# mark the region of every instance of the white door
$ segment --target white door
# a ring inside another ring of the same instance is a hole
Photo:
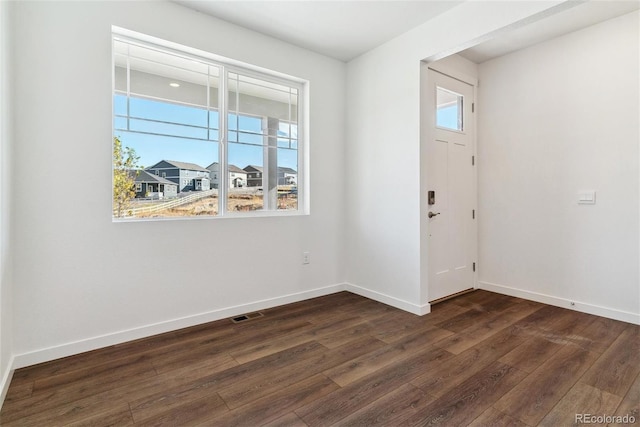
[[[471,85],[430,69],[429,73],[428,96],[435,108],[427,110],[435,114],[435,128],[427,142],[428,169],[427,173],[428,187],[428,234],[429,300],[434,301],[470,289],[474,287],[474,269],[476,240],[475,213],[475,198],[476,190],[474,166],[474,120],[472,114],[474,89]]]

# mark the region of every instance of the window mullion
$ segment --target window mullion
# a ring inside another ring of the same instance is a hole
[[[228,96],[227,92],[228,88],[228,69],[223,65],[220,70],[219,88],[218,92],[219,114],[219,127],[220,131],[219,140],[219,171],[218,206],[218,215],[222,216],[227,213],[228,173],[227,169],[228,137]]]
[[[277,210],[278,204],[278,164],[277,141],[277,131],[279,124],[279,119],[271,117],[264,117],[265,129],[265,150],[264,167],[266,179],[266,188],[263,180],[263,189],[265,210]]]
[[[130,46],[131,45],[127,44],[126,67],[126,88],[127,96],[126,94],[127,122],[127,131],[131,130],[130,129],[130,98],[131,94],[130,87]]]
[[[307,140],[304,136],[304,126],[305,124],[303,114],[304,95],[299,87],[297,90],[296,121],[296,128],[297,134],[296,138],[297,160],[298,160],[296,181],[298,204],[298,210],[304,210],[306,205],[307,190],[305,187],[305,165],[307,164],[305,156],[308,156],[307,149],[300,142]]]
[[[263,146],[263,172],[262,176],[263,200],[263,210],[268,211],[274,208],[271,206],[270,187],[270,161],[268,127],[268,117],[263,117],[262,120]]]

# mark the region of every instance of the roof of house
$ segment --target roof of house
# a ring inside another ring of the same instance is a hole
[[[187,170],[204,171],[208,172],[208,169],[203,168],[203,167],[193,163],[175,161],[167,160],[163,160],[148,168],[145,169],[150,169],[154,168],[163,162],[167,163],[179,169]]]
[[[246,174],[247,171],[240,168],[232,164],[231,163],[228,167],[228,171],[230,172]]]
[[[254,171],[263,172],[263,167],[253,165],[249,165],[244,168],[244,171]],[[280,172],[292,174],[297,174],[297,171],[291,168],[285,167],[278,167],[278,171]]]
[[[236,166],[236,165],[231,164],[229,165],[228,166],[228,172],[239,173],[245,174],[248,172],[247,171]],[[214,162],[207,166],[207,170],[211,170],[214,166],[217,171],[218,163],[218,162]]]
[[[249,169],[251,169],[259,172],[263,172],[263,168],[259,166],[249,165],[244,168],[244,171],[249,171]]]
[[[285,167],[278,167],[278,171],[280,172],[292,174],[297,174],[297,171],[291,168]]]
[[[137,172],[139,172],[134,179],[136,183],[154,183],[177,186],[177,184],[167,179],[148,172],[149,171],[142,170],[138,171],[129,171],[129,173],[132,177]]]

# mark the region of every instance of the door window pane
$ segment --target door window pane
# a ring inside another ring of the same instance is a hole
[[[437,97],[436,101],[437,105],[436,112],[436,127],[447,129],[458,131],[463,131],[463,95],[456,93],[440,87],[437,87]]]

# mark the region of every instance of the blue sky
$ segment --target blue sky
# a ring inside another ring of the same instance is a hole
[[[148,120],[130,119],[128,132],[126,117],[115,117],[115,135],[121,139],[123,146],[133,148],[140,157],[139,166],[148,167],[162,160],[172,160],[193,163],[206,167],[214,162],[219,162],[218,123],[218,112],[199,108],[131,97],[130,102],[130,116]],[[228,120],[228,162],[242,168],[250,164],[263,166],[263,136],[258,134],[261,130],[261,118],[230,114]],[[278,166],[291,168],[297,170],[297,131],[294,126],[290,132],[288,125],[283,123],[278,134],[277,152]],[[114,95],[114,114],[125,116],[127,112],[127,97],[122,95]]]
[[[458,128],[458,106],[456,105],[445,107],[441,107],[437,109],[437,126],[445,128],[457,130]]]

